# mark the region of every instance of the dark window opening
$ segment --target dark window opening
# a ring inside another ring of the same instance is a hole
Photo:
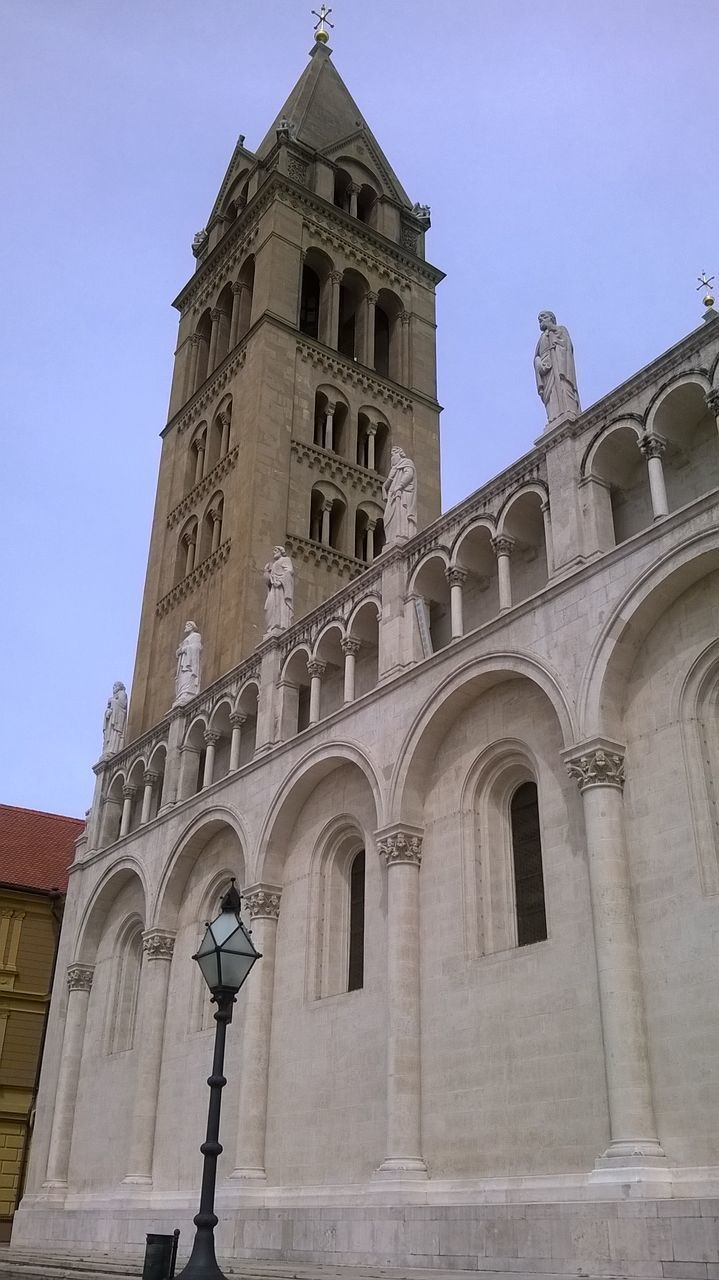
[[[348,981],[348,992],[363,988],[364,964],[365,883],[365,853],[363,849],[354,858],[350,874],[350,915]]]
[[[390,330],[389,319],[384,311],[377,307],[375,311],[375,371],[383,376],[389,377],[390,357]]]
[[[304,265],[302,276],[302,284],[300,314],[300,331],[315,340],[319,338],[320,283],[319,278],[313,269]]]
[[[511,827],[513,852],[518,945],[522,946],[547,939],[547,931],[537,788],[534,782],[526,782],[516,789],[511,802]]]

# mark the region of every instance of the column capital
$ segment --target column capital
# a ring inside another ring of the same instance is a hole
[[[144,931],[142,937],[143,951],[147,961],[162,960],[172,960],[175,941],[175,934],[158,928]]]
[[[507,556],[511,555],[515,546],[515,539],[508,535],[503,534],[494,536],[491,540],[493,549],[498,557],[503,555]]]
[[[372,290],[368,290],[365,296],[368,303],[369,303],[375,307],[379,299],[379,294]]]
[[[245,889],[241,896],[247,907],[251,921],[260,918],[265,918],[277,920],[279,916],[282,887],[262,882],[259,882]]]
[[[149,785],[154,786],[159,779],[160,775],[158,772],[147,769],[143,775],[143,781],[146,786]]]
[[[357,656],[361,648],[361,641],[353,637],[345,637],[340,641],[340,646],[343,654],[348,655]]]
[[[82,964],[71,964],[67,970],[67,983],[69,991],[81,991],[90,992],[92,985],[94,970],[94,966]]]
[[[188,547],[195,544],[196,538],[194,530],[187,530],[182,536],[182,541],[184,545]]]
[[[337,403],[335,402],[328,401],[326,405],[325,412],[326,416],[333,417],[337,407]]]
[[[376,435],[378,430],[379,423],[375,422],[368,422],[366,426],[366,434],[368,437]]]
[[[423,840],[423,831],[419,828],[399,823],[376,832],[375,837],[378,853],[383,857],[388,868],[400,864],[415,865],[418,869],[421,863]]]
[[[122,788],[122,794],[124,798],[132,798],[138,793],[138,787],[129,783],[125,783]]]
[[[231,292],[234,294],[240,294],[246,286],[244,282],[238,280],[231,283]]]
[[[359,195],[361,191],[361,185],[354,182],[350,182],[347,187],[347,191],[351,194],[355,194]]]
[[[459,566],[448,566],[445,571],[445,576],[450,587],[463,585],[468,575],[466,570]]]
[[[343,272],[334,270],[330,274],[331,281],[335,284],[341,284],[343,279]]]
[[[326,669],[326,662],[316,658],[312,658],[307,663],[307,671],[310,678],[322,677]]]
[[[400,321],[403,326],[408,326],[410,323],[411,317],[410,313],[405,310],[402,310],[399,315]]]
[[[222,510],[218,507],[214,507],[210,509],[208,514],[213,524],[216,524],[221,521],[222,517]]]
[[[646,433],[638,439],[638,447],[647,460],[658,457],[661,458],[665,451],[666,447],[666,440],[660,435],[656,433]]]
[[[204,452],[206,445],[204,433],[202,433],[193,439],[191,446],[195,453]]]
[[[220,741],[221,735],[219,732],[208,730],[206,730],[203,735],[204,741],[207,746],[215,745]]]
[[[719,418],[719,387],[714,387],[706,395],[706,401],[708,409],[712,412]]]
[[[226,410],[223,410],[218,413],[217,417],[217,421],[223,426],[229,424],[231,420],[230,415]]]
[[[198,333],[194,333],[190,338],[190,342],[194,347],[199,347],[203,340],[202,335]]]
[[[581,792],[592,786],[612,786],[622,790],[624,785],[625,748],[620,744],[608,739],[597,737],[561,753],[569,775],[576,781]]]
[[[223,314],[222,309],[218,307],[211,308],[210,315],[211,321],[214,323],[218,321],[222,318]]]
[[[229,717],[230,723],[233,727],[242,727],[246,722],[248,717],[247,714],[239,711],[236,711],[231,713]]]

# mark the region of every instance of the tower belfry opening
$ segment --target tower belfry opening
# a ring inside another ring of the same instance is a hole
[[[308,64],[254,153],[240,136],[206,225],[194,238],[195,271],[174,302],[180,318],[168,420],[165,429],[134,679],[129,734],[143,733],[165,713],[171,700],[165,655],[174,649],[184,616],[196,618],[203,636],[204,682],[214,681],[252,651],[262,639],[263,567],[273,546],[286,545],[296,565],[295,617],[300,618],[367,567],[365,542],[358,532],[367,502],[381,506],[386,457],[395,443],[414,458],[421,473],[418,528],[440,514],[438,406],[436,397],[435,288],[444,276],[424,258],[429,209],[412,203],[334,65],[328,39],[330,9],[322,5]],[[327,454],[331,454],[332,511],[329,521],[317,513],[319,483],[329,475]],[[381,429],[382,449],[367,449],[366,438]]]

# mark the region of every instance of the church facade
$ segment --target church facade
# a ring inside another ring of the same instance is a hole
[[[710,307],[702,326],[590,408],[560,414],[519,462],[440,516],[433,293],[442,275],[424,259],[429,210],[410,202],[321,44],[256,154],[239,143],[207,227],[194,241],[198,268],[178,299],[180,337],[162,459],[126,745],[97,763],[95,797],[71,873],[26,1192],[14,1225],[15,1248],[141,1253],[145,1232],[180,1228],[187,1254],[198,1192],[213,1027],[211,1006],[191,954],[234,875],[262,957],[241,992],[229,1032],[217,1199],[219,1256],[404,1266],[686,1277],[719,1275],[719,1025],[716,1018],[716,913],[719,890],[719,318]],[[416,464],[418,533],[384,548],[384,483],[396,445]],[[264,566],[278,546],[293,563],[296,622],[263,639]],[[173,708],[175,652],[189,618],[202,638],[202,687]]]

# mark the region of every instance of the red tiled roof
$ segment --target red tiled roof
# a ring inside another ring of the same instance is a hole
[[[84,820],[0,804],[0,882],[28,888],[67,891],[68,869],[74,857],[74,844],[84,827]]]

